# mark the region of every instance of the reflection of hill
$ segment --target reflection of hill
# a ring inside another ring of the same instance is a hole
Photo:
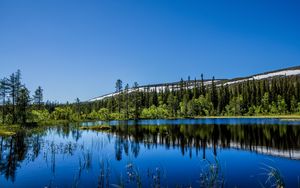
[[[214,154],[217,155],[217,148],[233,148],[245,150],[249,150],[255,152],[277,156],[285,157],[295,159],[300,159],[300,126],[270,125],[206,125],[166,125],[132,126],[122,125],[124,126],[115,126],[112,130],[113,134],[117,135],[116,146],[115,145],[117,158],[121,158],[122,150],[124,148],[128,148],[128,141],[138,147],[141,143],[150,148],[159,145],[164,145],[167,149],[173,147],[180,147],[181,151],[183,155],[188,152],[191,157],[192,155],[192,148],[196,148],[196,155],[201,149],[203,153],[203,158],[205,158],[205,149],[211,146],[214,150]],[[137,148],[132,148],[132,151],[138,152]],[[132,153],[137,157],[138,153]],[[125,153],[129,152],[124,149]]]

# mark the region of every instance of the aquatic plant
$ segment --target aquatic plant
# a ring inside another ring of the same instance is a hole
[[[104,162],[103,158],[100,163],[100,175],[98,177],[98,186],[96,187],[101,188],[106,188],[110,187],[110,164],[108,160],[105,160]]]
[[[284,180],[282,174],[281,174],[279,169],[275,167],[265,164],[261,164],[264,166],[261,169],[265,172],[262,174],[266,176],[266,178],[265,185],[269,184],[272,187],[280,188],[284,188],[285,186]]]
[[[204,168],[203,167],[202,172],[200,175],[200,187],[210,188],[223,187],[224,187],[225,183],[224,174],[223,174],[219,160],[215,157],[213,162],[212,162],[209,160],[205,159],[204,161],[206,164]]]

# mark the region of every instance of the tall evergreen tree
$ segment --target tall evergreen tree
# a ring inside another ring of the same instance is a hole
[[[16,107],[16,102],[18,98],[20,90],[22,85],[21,84],[21,73],[19,69],[16,73],[11,74],[10,78],[8,83],[9,93],[11,97],[12,103],[12,123],[16,123],[17,119],[16,115],[17,105]]]
[[[118,99],[118,111],[120,114],[121,110],[121,101],[122,97],[121,93],[123,86],[122,87],[122,82],[119,78],[116,82],[116,87],[115,85],[116,91],[116,93],[119,93],[117,97]]]
[[[215,81],[215,77],[213,77],[211,87],[211,101],[215,110],[217,110],[218,104],[218,95],[216,86]]]
[[[8,80],[7,78],[3,78],[0,82],[0,100],[2,100],[2,121],[3,125],[5,121],[6,112],[7,114],[6,109],[7,109],[6,106],[6,98],[8,94],[9,85],[8,84]]]
[[[204,95],[206,95],[206,91],[204,83],[204,77],[202,73],[201,75],[201,90],[200,95],[206,96]]]
[[[35,92],[33,96],[33,101],[36,106],[37,104],[38,109],[41,109],[41,107],[43,103],[43,88],[42,90],[41,86],[37,86],[39,87],[35,90]]]
[[[129,84],[126,84],[125,89],[125,118],[128,119],[129,117],[129,92],[128,94],[129,90]]]
[[[20,123],[22,124],[26,124],[27,116],[28,116],[27,114],[28,112],[27,111],[29,106],[30,100],[29,92],[27,88],[24,85],[20,90],[19,95],[18,93],[17,104],[18,108],[16,109],[18,110],[17,113],[19,120]]]
[[[134,92],[134,118],[135,120],[139,118],[140,102],[140,98],[138,84],[137,82],[134,82],[133,88],[134,90],[133,94]]]

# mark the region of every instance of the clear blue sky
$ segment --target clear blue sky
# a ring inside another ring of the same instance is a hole
[[[46,99],[73,102],[76,97],[85,100],[114,90],[115,81],[119,78],[131,85],[135,81],[142,84],[172,81],[176,81],[189,75],[193,78],[203,73],[206,77],[229,78],[292,66],[300,65],[300,1],[259,1],[228,1],[146,0],[122,0],[118,1],[108,0],[98,1],[80,0],[0,0],[0,77],[6,76],[20,68],[23,74],[23,80],[32,92],[40,84],[44,89]]]

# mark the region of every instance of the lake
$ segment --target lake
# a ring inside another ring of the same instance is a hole
[[[208,119],[151,120],[98,122],[85,122],[78,124],[59,125],[41,128],[34,128],[29,131],[21,131],[13,137],[0,137],[0,187],[151,187],[272,187],[278,182],[288,187],[300,187],[300,121],[272,119],[244,118],[239,119],[233,118]],[[89,126],[103,124],[113,126],[110,132],[101,132],[79,129],[80,126]]]

